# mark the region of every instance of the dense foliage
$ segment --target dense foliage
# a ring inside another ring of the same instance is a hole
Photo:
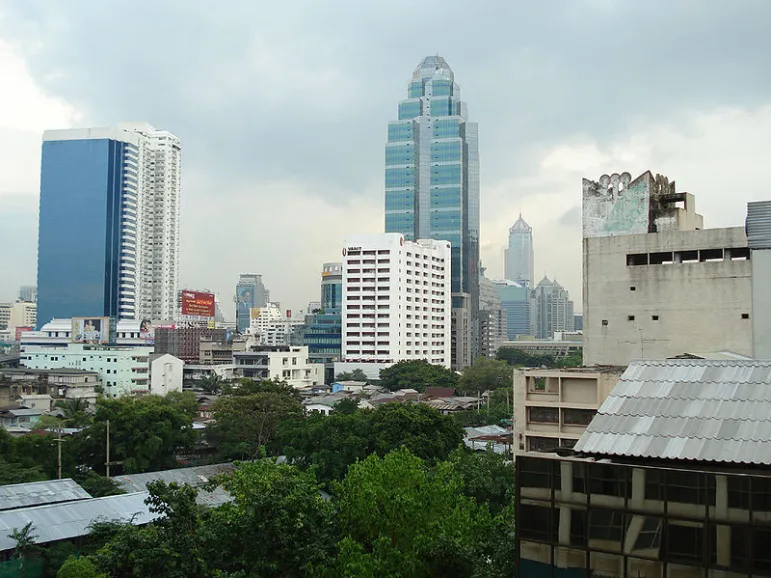
[[[513,388],[513,371],[510,365],[504,361],[483,356],[477,359],[474,364],[465,368],[460,379],[459,386],[461,390],[469,392],[482,392],[502,388]]]
[[[519,367],[535,367],[558,368],[579,367],[583,365],[583,358],[582,353],[574,353],[564,357],[556,358],[550,355],[544,355],[530,354],[514,347],[502,347],[497,350],[496,358],[506,362],[511,365]]]
[[[410,388],[422,392],[427,387],[457,387],[459,379],[458,374],[442,366],[430,364],[425,360],[414,360],[412,361],[401,361],[389,367],[380,370],[380,385],[393,391]]]

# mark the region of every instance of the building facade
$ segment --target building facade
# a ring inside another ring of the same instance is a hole
[[[684,353],[727,351],[753,357],[753,267],[745,228],[703,229],[703,218],[695,213],[693,195],[676,192],[675,183],[647,172],[632,180],[629,174],[604,176],[597,182],[584,180],[583,292],[584,302],[583,329],[585,337],[584,362],[588,365],[627,365],[632,359],[670,357]],[[764,287],[768,279],[758,279]]]
[[[451,251],[449,242],[422,238],[415,242],[407,240],[401,234],[387,233],[379,235],[360,235],[347,238],[343,252],[342,359],[346,362],[381,364],[387,366],[402,360],[426,359],[429,363],[451,367]]]
[[[21,301],[30,302],[37,302],[37,287],[32,285],[24,285],[20,287],[18,299]]]
[[[36,324],[36,303],[23,301],[20,300],[13,303],[0,303],[0,330],[6,330],[9,332],[11,339],[15,338],[17,328],[34,328]]]
[[[56,318],[79,316],[104,316],[116,319],[172,319],[174,314],[178,275],[180,184],[181,180],[181,145],[179,139],[170,133],[143,123],[119,125],[113,128],[46,131],[43,136],[38,251],[38,326]],[[84,224],[82,229],[71,229],[75,223]],[[62,235],[62,226],[73,234]]]
[[[479,315],[479,324],[480,356],[494,356],[500,344],[507,340],[507,313],[502,307],[502,302],[493,282],[485,277],[483,269],[479,282],[480,292]]]
[[[227,342],[228,332],[225,328],[194,327],[164,327],[155,329],[154,348],[154,354],[169,354],[177,357],[187,363],[198,363],[200,359],[202,342],[213,342],[220,343]]]
[[[267,303],[265,306],[253,309],[253,313],[247,333],[252,337],[257,344],[270,346],[281,345],[288,345],[293,331],[303,324],[304,320],[291,317],[291,312],[284,313],[277,303]]]
[[[303,346],[255,346],[246,351],[232,353],[236,376],[258,380],[269,379],[283,381],[296,388],[303,388],[324,384],[324,364],[310,363],[308,348]]]
[[[268,290],[264,286],[261,275],[251,274],[241,274],[236,287],[236,326],[239,332],[244,333],[249,327],[253,314],[252,309],[264,307],[270,301],[270,295]]]
[[[509,230],[508,245],[504,252],[504,279],[519,282],[525,281],[534,284],[534,251],[532,227],[527,224],[520,214],[518,219]]]
[[[406,240],[428,239],[449,241],[451,246],[452,291],[455,295],[453,308],[470,307],[468,313],[455,315],[459,319],[469,318],[470,334],[459,339],[470,337],[469,356],[461,348],[455,355],[457,369],[470,364],[478,349],[479,257],[479,173],[478,128],[476,123],[468,122],[466,104],[460,100],[460,87],[454,82],[454,73],[442,56],[428,56],[419,63],[408,86],[408,98],[399,103],[398,120],[389,122],[385,175],[385,232],[402,234]],[[463,300],[462,293],[471,297]]]
[[[556,280],[552,281],[544,277],[532,292],[531,299],[532,315],[531,324],[535,337],[539,339],[551,339],[556,331],[574,331],[574,303],[570,300],[568,291],[561,286]]]
[[[531,320],[531,307],[529,286],[526,282],[520,283],[508,280],[493,280],[493,285],[497,292],[501,301],[501,306],[506,315],[506,335],[508,340],[512,341],[523,335],[532,335]]]

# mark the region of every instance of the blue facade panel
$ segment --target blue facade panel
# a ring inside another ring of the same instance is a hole
[[[119,304],[123,162],[125,143],[104,139],[45,141],[42,150],[38,256],[38,296],[37,325],[41,326],[55,317],[92,316],[119,316]]]

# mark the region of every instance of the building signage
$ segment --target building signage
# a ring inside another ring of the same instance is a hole
[[[199,292],[195,291],[183,290],[181,295],[182,309],[182,314],[187,315],[203,317],[214,317],[215,313],[215,296],[210,293]]]
[[[110,321],[109,317],[72,317],[71,334],[71,340],[73,343],[94,344],[109,344],[110,328]]]

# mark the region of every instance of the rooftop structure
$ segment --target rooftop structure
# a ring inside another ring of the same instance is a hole
[[[83,488],[71,479],[66,479],[3,485],[0,485],[0,511],[56,503],[69,502],[93,498]]]

